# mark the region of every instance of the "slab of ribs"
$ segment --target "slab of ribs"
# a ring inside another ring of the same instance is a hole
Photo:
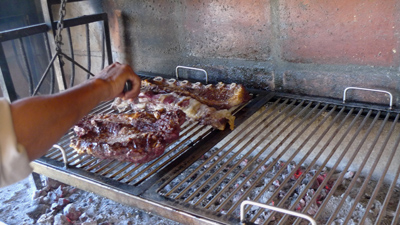
[[[158,76],[153,79],[143,80],[141,92],[136,100],[124,100],[117,97],[112,105],[119,113],[89,115],[84,118],[74,127],[75,137],[71,139],[70,146],[80,154],[88,154],[103,159],[111,159],[136,163],[147,163],[163,154],[168,144],[178,139],[182,124],[186,121],[194,121],[204,125],[209,125],[220,130],[224,130],[227,124],[233,130],[235,117],[231,113],[231,109],[248,101],[252,98],[242,85],[219,83],[215,85],[204,85],[200,83],[191,83],[187,81],[178,81],[174,79],[167,80]]]

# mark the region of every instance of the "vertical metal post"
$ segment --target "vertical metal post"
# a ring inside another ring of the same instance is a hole
[[[1,41],[0,43],[0,86],[3,92],[3,96],[9,100],[11,102],[16,100],[17,99],[17,95],[14,86],[9,69],[4,52],[4,51]]]
[[[42,180],[41,179],[40,174],[33,172],[32,171],[32,176],[36,189],[39,190],[43,188]]]
[[[91,56],[90,39],[90,34],[89,23],[88,23],[85,25],[86,29],[86,37],[87,53],[87,68],[90,72],[91,70]],[[87,75],[87,79],[89,79],[91,74],[88,73]]]
[[[108,17],[106,13],[103,18],[103,25],[104,33],[106,41],[106,48],[108,63],[109,65],[113,63],[112,54],[111,43],[110,32],[109,28]]]

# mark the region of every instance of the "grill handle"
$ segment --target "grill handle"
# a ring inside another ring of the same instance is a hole
[[[63,158],[64,164],[64,168],[68,168],[68,159],[64,148],[59,145],[55,144],[54,143],[53,147],[59,149],[61,151]]]
[[[345,103],[346,99],[346,95],[347,91],[351,89],[358,90],[368,91],[384,93],[389,95],[390,99],[389,105],[389,109],[392,109],[393,103],[393,95],[389,92],[384,90],[372,89],[365,88],[353,87],[348,87],[344,90],[343,95],[343,103]]]
[[[317,225],[316,221],[311,217],[307,215],[293,211],[277,207],[259,203],[257,202],[246,200],[242,202],[240,208],[240,222],[244,224],[245,224],[244,219],[244,206],[247,205],[252,205],[275,211],[287,214],[305,219],[309,221],[312,225]]]
[[[194,70],[202,72],[205,74],[206,82],[207,85],[208,83],[208,74],[206,70],[198,68],[183,66],[177,66],[176,69],[176,79],[179,80],[179,69],[183,69]]]

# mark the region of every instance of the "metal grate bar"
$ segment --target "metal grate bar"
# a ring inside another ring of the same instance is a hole
[[[97,173],[103,170],[111,164],[115,163],[117,161],[109,160],[105,160],[103,161],[102,161],[87,168],[85,168],[85,170],[90,171],[94,173]],[[104,162],[105,163],[102,167],[100,164]],[[92,171],[93,170],[95,171]]]
[[[113,171],[117,168],[127,163],[121,162],[116,161],[119,162],[114,165],[115,166],[109,167],[108,165],[110,164],[107,164],[107,166],[109,168],[104,167],[98,170],[92,172],[97,173],[103,172],[100,175],[103,176],[105,176]],[[130,166],[132,166],[132,164],[128,164],[128,166],[123,168],[127,169]],[[104,172],[101,171],[105,170]],[[110,163],[111,165],[111,162]]]

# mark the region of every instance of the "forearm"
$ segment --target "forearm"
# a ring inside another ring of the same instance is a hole
[[[17,101],[11,104],[11,111],[13,119],[14,127],[18,142],[23,145],[26,149],[30,160],[36,159],[42,155],[56,142],[76,123],[94,107],[109,96],[107,92],[107,83],[100,79],[96,79],[55,95],[33,97]]]

